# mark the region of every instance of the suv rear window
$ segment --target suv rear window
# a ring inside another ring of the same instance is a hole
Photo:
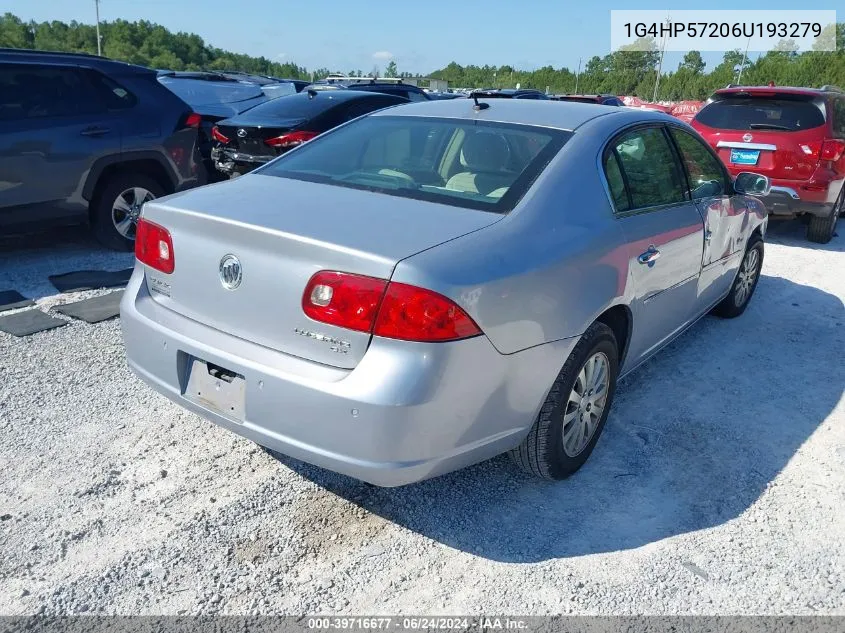
[[[256,171],[262,174],[380,192],[385,194],[502,213],[512,209],[553,157],[571,136],[571,132],[530,126],[465,120],[381,115],[365,117],[322,136],[283,156]]]
[[[730,97],[713,102],[706,106],[696,115],[695,120],[708,127],[731,130],[752,130],[799,131],[824,125],[825,119],[823,112],[811,101],[805,98]]]

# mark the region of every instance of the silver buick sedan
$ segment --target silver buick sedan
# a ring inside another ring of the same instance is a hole
[[[129,365],[145,381],[178,404],[271,450],[382,486],[402,486],[508,452],[520,467],[543,478],[562,479],[580,468],[595,447],[607,419],[618,381],[709,312],[732,318],[743,314],[759,280],[768,217],[756,196],[768,193],[768,179],[749,172],[732,179],[718,157],[690,127],[667,115],[607,106],[548,101],[463,99],[403,105],[358,118],[304,144],[244,177],[147,202],[137,228],[135,270],[121,306],[122,324]]]

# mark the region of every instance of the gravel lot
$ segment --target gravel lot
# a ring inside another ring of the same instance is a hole
[[[518,473],[504,457],[414,487],[379,489],[290,460],[280,464],[256,446],[178,408],[137,381],[126,368],[118,320],[92,325],[79,322],[20,340],[0,334],[0,614],[60,613],[159,614],[227,613],[456,614],[462,613],[695,614],[845,614],[845,307],[845,236],[822,247],[805,242],[799,224],[773,225],[762,278],[749,310],[737,321],[708,318],[621,384],[605,433],[587,466],[569,481],[548,485]],[[46,276],[81,268],[124,268],[132,256],[103,252],[75,232],[58,250],[48,238],[0,244],[0,289],[14,288],[48,306],[78,299],[81,294],[56,296]]]

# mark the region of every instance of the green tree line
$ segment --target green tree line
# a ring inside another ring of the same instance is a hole
[[[827,83],[845,87],[845,22],[828,29],[822,37],[838,43],[834,52],[814,51],[798,53],[791,41],[782,41],[774,51],[746,58],[741,50],[726,51],[721,62],[708,72],[700,52],[689,51],[676,69],[662,67],[657,92],[658,100],[704,99],[714,90],[736,81],[742,66],[742,83],[756,85],[769,83],[818,87]],[[589,59],[580,71],[549,66],[529,71],[508,66],[463,66],[455,62],[431,73],[431,77],[448,81],[450,86],[468,88],[521,86],[561,93],[594,93],[633,94],[649,101],[654,95],[660,57],[654,40],[644,40],[627,49]],[[230,52],[208,45],[199,35],[182,32],[173,33],[164,27],[147,21],[116,21],[100,23],[103,56],[159,69],[182,70],[235,70],[289,78],[321,78],[333,71],[327,68],[309,70],[292,62],[280,63],[269,59]],[[96,27],[76,22],[26,22],[7,12],[0,19],[0,47],[97,53]],[[411,76],[391,61],[385,70],[391,76]],[[363,76],[360,69],[345,74]],[[368,75],[379,74],[375,67]]]
[[[689,51],[676,69],[662,67],[657,92],[658,100],[704,99],[717,89],[736,82],[742,67],[741,84],[764,85],[771,81],[778,85],[817,87],[827,84],[837,85],[845,89],[845,23],[840,23],[822,36],[838,41],[836,51],[810,51],[798,54],[792,41],[781,42],[773,51],[760,55],[748,54],[736,49],[726,52],[721,62],[708,73],[699,51]],[[588,60],[579,74],[571,69],[548,66],[529,71],[515,69],[511,66],[462,66],[455,62],[432,73],[432,77],[448,81],[450,86],[474,88],[481,87],[514,87],[518,82],[523,88],[548,89],[553,93],[571,93],[578,92],[584,94],[607,93],[621,95],[635,95],[650,101],[654,95],[660,55],[653,40],[602,57],[595,56]]]

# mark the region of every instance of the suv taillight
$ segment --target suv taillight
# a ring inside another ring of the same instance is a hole
[[[186,118],[184,123],[184,127],[195,128],[195,129],[199,128],[202,122],[202,118],[200,114],[191,112],[193,113],[188,114]]]
[[[821,160],[838,161],[845,153],[845,140],[841,139],[828,139],[823,142],[821,148],[819,156]]]
[[[163,273],[172,274],[175,268],[175,263],[172,239],[168,230],[141,217],[138,221],[136,229],[135,246],[135,255],[140,262]]]
[[[414,286],[376,278],[334,271],[320,271],[310,279],[303,294],[302,304],[305,314],[313,320],[357,331],[368,332],[380,337],[422,342],[437,342],[457,340],[478,335],[482,332],[468,314],[450,299],[432,291]]]
[[[829,139],[821,142],[817,141],[800,144],[801,150],[807,155],[816,157],[820,160],[837,162],[845,152],[845,140],[839,139]]]
[[[269,146],[281,149],[287,149],[303,143],[313,138],[318,135],[316,132],[308,131],[295,131],[277,137],[266,139],[265,143]]]

